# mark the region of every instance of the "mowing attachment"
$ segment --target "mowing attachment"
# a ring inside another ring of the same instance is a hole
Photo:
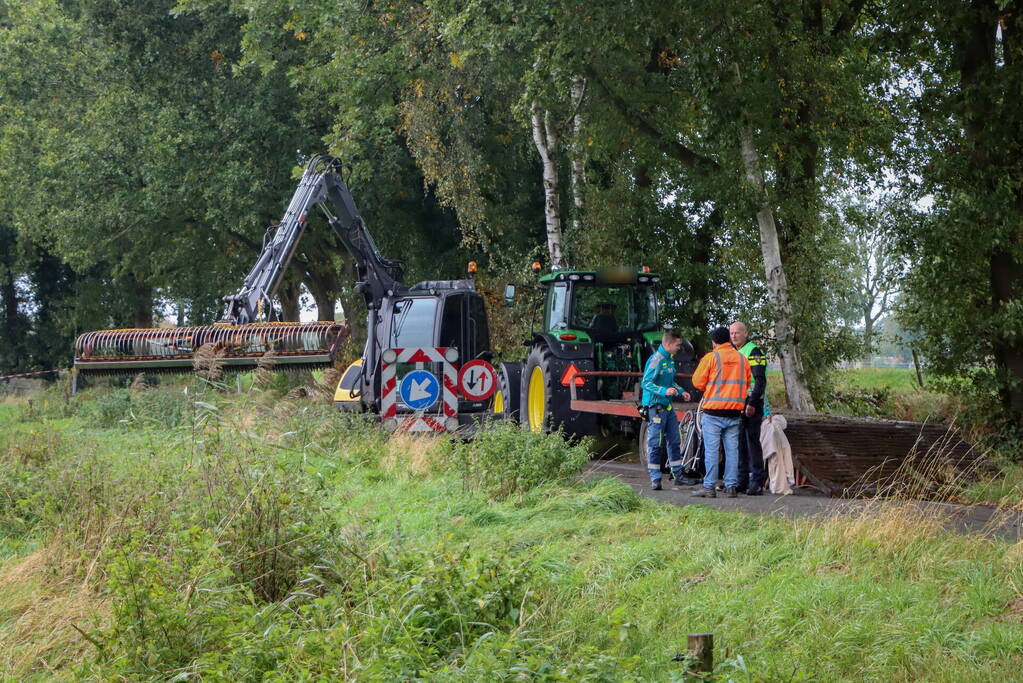
[[[240,325],[226,324],[155,329],[124,329],[87,332],[76,339],[74,366],[80,373],[95,375],[158,371],[169,372],[191,372],[198,358],[207,363],[213,359],[226,370],[249,370],[267,362],[279,367],[287,366],[309,368],[330,366],[338,349],[350,331],[347,326],[330,322],[298,323],[265,322]]]

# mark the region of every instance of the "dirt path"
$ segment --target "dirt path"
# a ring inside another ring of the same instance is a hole
[[[677,506],[694,505],[708,505],[719,509],[792,518],[801,517],[816,517],[840,514],[855,514],[865,509],[869,502],[861,499],[841,499],[825,497],[811,490],[798,489],[793,495],[781,496],[768,494],[755,497],[741,495],[733,499],[721,496],[713,499],[692,498],[690,494],[697,486],[675,488],[666,477],[664,491],[651,491],[645,470],[637,463],[602,460],[590,462],[587,472],[592,476],[614,476],[629,484],[641,495]],[[921,501],[916,504],[927,514],[939,518],[948,529],[961,533],[980,533],[992,535],[1010,541],[1023,540],[1023,512],[999,510],[988,506],[947,504]]]

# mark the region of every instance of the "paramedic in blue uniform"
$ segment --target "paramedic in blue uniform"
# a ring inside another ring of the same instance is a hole
[[[687,403],[692,397],[675,382],[676,368],[673,357],[678,352],[682,342],[680,335],[672,331],[664,331],[659,349],[647,360],[642,380],[642,406],[646,407],[648,424],[647,439],[647,466],[652,490],[661,490],[662,468],[666,452],[676,486],[683,486],[684,475],[682,465],[681,447],[678,419],[672,407],[672,397],[679,396]]]

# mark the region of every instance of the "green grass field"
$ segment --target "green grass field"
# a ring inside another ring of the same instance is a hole
[[[915,372],[911,369],[885,368],[836,370],[834,377],[835,383],[825,402],[817,407],[819,411],[845,415],[915,421],[940,422],[951,422],[962,409],[956,399],[928,389],[920,389],[917,384]],[[787,406],[782,375],[780,371],[768,370],[768,394],[772,406],[783,408]]]
[[[859,680],[1002,681],[1020,678],[1023,667],[1023,545],[951,535],[893,502],[859,518],[812,522],[765,519],[699,507],[670,508],[645,500],[617,480],[576,481],[587,454],[555,438],[498,429],[468,445],[386,436],[364,420],[342,420],[323,402],[282,400],[280,393],[253,391],[238,398],[192,387],[188,395],[177,389],[86,393],[75,406],[58,400],[0,404],[0,672],[8,679],[285,680],[427,680],[680,681],[684,670],[671,660],[691,632],[711,631],[716,640],[716,680],[759,681]]]
[[[915,371],[911,369],[891,368],[864,368],[860,369],[849,369],[837,371],[840,382],[848,385],[868,389],[887,388],[895,391],[903,391],[908,392],[919,391]]]

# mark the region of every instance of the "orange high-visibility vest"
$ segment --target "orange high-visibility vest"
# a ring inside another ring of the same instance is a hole
[[[743,410],[751,383],[751,370],[748,359],[728,344],[722,344],[702,358],[692,378],[695,387],[704,392],[703,405],[704,410]]]

